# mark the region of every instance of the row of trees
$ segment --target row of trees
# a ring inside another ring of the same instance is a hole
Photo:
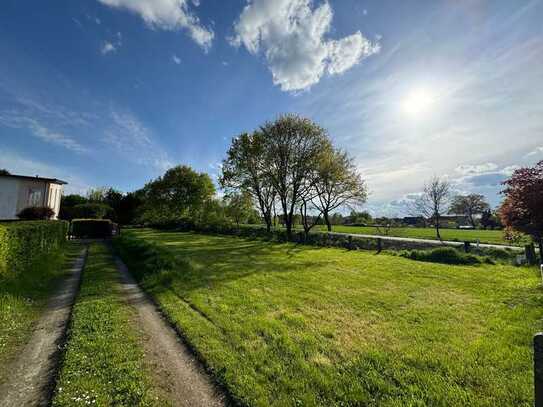
[[[524,233],[531,236],[534,242],[538,243],[541,253],[543,253],[543,160],[531,168],[522,168],[515,171],[510,178],[502,184],[506,187],[502,192],[505,198],[497,212],[498,220],[491,211],[489,206],[481,195],[471,194],[473,195],[451,197],[451,184],[446,178],[435,177],[425,184],[423,193],[414,202],[412,206],[412,212],[433,220],[437,237],[441,240],[440,229],[440,218],[446,213],[466,214],[475,227],[475,215],[481,214],[481,224],[486,227],[502,223],[506,228],[506,235],[515,236],[515,231]]]
[[[89,190],[85,197],[75,194],[63,196],[61,206],[60,219],[71,220],[75,218],[87,218],[98,219],[107,218],[122,224],[142,223],[155,224],[175,223],[180,221],[203,222],[212,223],[228,220],[238,224],[245,223],[260,223],[259,216],[253,205],[251,197],[246,194],[232,194],[225,196],[222,200],[217,198],[214,184],[207,173],[199,173],[187,166],[178,166],[168,170],[161,176],[149,182],[142,188],[133,192],[123,193],[112,188],[103,187]]]
[[[227,194],[221,199],[217,198],[214,184],[208,174],[196,172],[186,165],[170,169],[162,176],[148,183],[141,189],[126,195],[110,188],[94,190],[85,197],[71,195],[63,198],[61,218],[86,217],[84,211],[93,209],[97,215],[110,217],[122,223],[142,222],[147,223],[176,222],[183,219],[196,223],[209,223],[231,221],[238,224],[264,222],[269,231],[277,218],[282,220],[288,235],[292,235],[294,225],[298,219],[307,234],[316,224],[324,222],[331,231],[331,225],[339,222],[340,216],[333,213],[340,208],[355,209],[367,200],[367,188],[352,159],[347,153],[335,147],[326,131],[308,119],[293,115],[285,115],[272,122],[267,122],[254,132],[241,134],[233,139],[223,163],[220,184]],[[517,170],[505,184],[505,199],[497,214],[493,213],[482,195],[474,194],[453,196],[451,183],[445,178],[433,177],[424,187],[423,193],[414,202],[411,208],[412,215],[432,221],[439,239],[441,221],[446,214],[464,215],[475,228],[478,219],[482,227],[494,227],[502,222],[507,228],[529,234],[541,245],[543,204],[543,161],[534,167]],[[349,223],[370,223],[372,220],[368,213],[352,211],[347,218]]]
[[[331,231],[331,213],[338,208],[348,206],[355,207],[364,203],[367,197],[367,189],[365,183],[348,154],[334,147],[326,131],[308,119],[293,115],[285,115],[272,122],[268,122],[252,133],[246,133],[234,138],[223,163],[220,184],[229,193],[235,192],[252,196],[269,231],[272,226],[272,221],[277,210],[281,212],[287,234],[291,237],[296,213],[299,213],[305,234],[322,218]]]

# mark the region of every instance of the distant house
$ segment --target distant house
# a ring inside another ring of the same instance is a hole
[[[23,209],[27,207],[36,206],[41,207],[46,206],[51,208],[55,213],[53,218],[57,219],[58,217],[63,186],[67,182],[52,178],[46,178],[16,175],[0,175],[0,219],[5,220],[17,219],[17,214]]]

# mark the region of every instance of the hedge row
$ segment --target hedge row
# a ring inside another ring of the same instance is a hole
[[[68,229],[68,223],[64,221],[21,221],[19,222],[0,223],[0,277],[14,276],[27,270],[35,264],[45,258],[46,255],[57,249],[65,242]]]
[[[106,219],[73,219],[71,223],[70,230],[70,235],[75,238],[107,238],[112,236],[114,224],[110,220]]]
[[[296,243],[328,247],[339,247],[353,249],[379,250],[379,238],[352,237],[345,235],[337,235],[319,232],[311,233],[307,236],[301,231],[294,231],[290,239],[284,229],[268,231],[264,228],[256,226],[243,225],[237,226],[229,223],[200,225],[189,221],[178,222],[165,224],[153,224],[148,226],[159,229],[167,230],[188,231],[192,231],[207,234],[212,234],[231,235],[250,238],[259,238],[272,241],[283,242],[291,241]]]

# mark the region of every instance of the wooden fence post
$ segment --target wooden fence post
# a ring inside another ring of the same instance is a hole
[[[377,253],[380,253],[382,250],[382,240],[381,238],[377,238]]]
[[[535,335],[533,340],[534,354],[534,407],[543,407],[543,332],[540,332]]]

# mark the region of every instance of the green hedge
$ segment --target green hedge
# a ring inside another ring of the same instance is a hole
[[[74,219],[71,223],[70,234],[72,237],[79,238],[106,238],[112,236],[113,228],[113,224],[110,220],[104,219]]]
[[[64,221],[17,221],[19,222],[0,223],[0,277],[4,276],[15,276],[19,273],[24,272],[41,260],[48,254],[57,249],[65,242],[68,229],[68,223]]]
[[[464,253],[452,247],[443,247],[431,250],[412,250],[399,254],[403,257],[418,261],[459,265],[474,265],[483,263],[484,261],[489,263],[490,259],[484,259],[472,254]]]

